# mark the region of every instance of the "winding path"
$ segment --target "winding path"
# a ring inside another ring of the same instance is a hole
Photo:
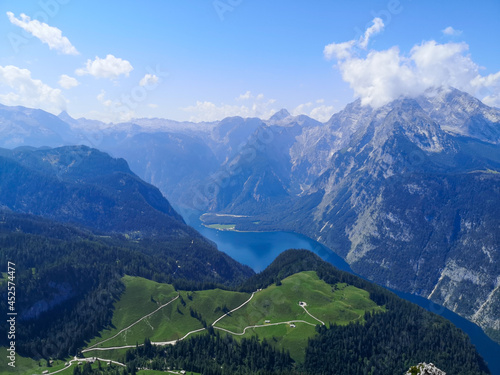
[[[306,321],[300,320],[292,320],[290,321],[274,323],[270,323],[262,325],[254,325],[245,327],[242,333],[239,333],[233,332],[224,328],[216,327],[213,328],[216,329],[221,330],[234,335],[240,335],[240,336],[245,334],[247,329],[265,327],[279,325],[295,323],[304,323],[313,326],[317,326],[314,324]]]
[[[67,366],[59,370],[49,373],[50,375],[59,373],[60,372],[64,371],[72,366],[73,363],[78,362],[92,362],[97,360],[101,361],[105,363],[113,363],[123,367],[126,367],[126,365],[122,363],[116,361],[94,357],[88,358],[79,359],[75,357],[74,359],[69,361]]]
[[[282,322],[274,323],[269,323],[262,325],[253,325],[245,327],[242,333],[233,332],[227,329],[219,327],[215,327],[215,324],[219,322],[223,318],[247,304],[253,297],[256,292],[253,292],[250,298],[245,302],[241,305],[218,318],[212,325],[213,328],[235,335],[243,335],[246,333],[247,329],[256,328],[287,324],[296,323],[304,323],[312,326],[316,326],[315,324],[302,320],[294,320]],[[299,305],[303,308],[306,313],[319,322],[323,325],[326,325],[322,321],[310,314],[305,307],[307,304],[304,302],[300,302]]]
[[[227,329],[215,326],[220,320],[243,307],[251,301],[257,291],[251,294],[250,298],[239,306],[222,315],[210,325],[215,329],[220,330],[230,334],[240,336],[245,335],[248,329],[257,328],[296,323],[304,323],[312,326],[316,326],[315,324],[302,320],[292,320],[283,322],[271,323],[260,325],[252,325],[245,327],[241,333],[231,331]],[[174,298],[152,312],[144,316],[127,327],[122,329],[118,333],[111,337],[95,344],[86,349],[82,350],[82,353],[93,351],[102,351],[122,349],[134,348],[138,345],[131,345],[102,348],[95,347],[115,338],[125,331],[129,329],[143,320],[149,317],[170,304],[179,298],[181,294],[179,294]],[[68,365],[61,369],[50,373],[50,375],[59,373],[71,367],[74,362],[89,362],[98,360],[107,363],[113,363],[126,368],[125,364],[112,360],[95,357],[79,359],[75,357],[74,359],[69,361]],[[207,328],[202,328],[188,332],[182,337],[176,340],[161,342],[151,342],[152,345],[162,346],[165,345],[174,345],[179,341],[183,340],[193,333],[204,331]],[[307,303],[301,301],[299,304],[309,316],[324,325],[325,323],[311,314],[306,308]],[[145,344],[141,344],[137,346],[142,346]]]
[[[177,295],[177,296],[165,304],[161,306],[152,312],[144,316],[129,326],[119,331],[118,333],[111,337],[95,344],[86,349],[82,350],[82,354],[83,353],[96,349],[93,349],[95,346],[100,345],[115,338],[123,332],[129,329],[143,320],[154,314],[161,309],[167,306],[179,298],[180,294]]]
[[[174,340],[163,342],[151,342],[152,345],[162,346],[165,345],[174,345],[179,341],[181,341],[188,337],[190,335],[194,333],[204,331],[205,329],[206,328],[202,328],[200,329],[194,330],[189,332],[184,336],[183,337],[176,340]]]
[[[97,343],[81,351],[84,353],[96,350],[97,351],[102,351],[122,349],[133,348],[137,346],[135,345],[117,346],[113,347],[99,348],[95,347],[111,340],[132,327],[141,321],[150,316],[154,314],[161,309],[178,299],[180,295],[177,295],[176,297],[152,312],[144,316],[129,326],[121,330],[113,336],[107,339]],[[161,342],[151,342],[152,345],[162,346],[163,345],[173,345],[177,342],[183,340],[193,333],[200,332],[206,329],[202,328],[200,329],[194,330],[187,333],[186,335],[179,339],[169,341]],[[213,322],[212,325],[213,326],[219,321],[233,312],[241,308],[249,302],[254,296],[255,292],[253,292],[249,299],[239,306],[226,313]],[[143,344],[137,345],[142,346]]]
[[[325,325],[325,323],[311,314],[306,308],[305,306],[307,306],[307,303],[303,302],[300,302],[299,305],[303,308],[306,313],[314,319],[321,323],[323,325]]]
[[[236,311],[241,308],[245,305],[250,302],[250,300],[255,296],[253,295],[257,292],[253,292],[249,299],[242,304],[236,308],[226,313],[213,322],[212,325],[213,326],[223,318],[229,315],[235,311]]]

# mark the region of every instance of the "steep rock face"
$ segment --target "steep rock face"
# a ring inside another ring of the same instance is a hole
[[[494,143],[498,144],[500,141],[500,128],[497,126],[500,121],[500,110],[487,106],[477,99],[461,91],[451,88],[438,88],[440,89],[429,90],[426,95],[419,97],[418,100],[421,106],[428,111],[430,116],[436,121],[442,125],[443,129],[451,133],[473,137],[485,142]]]
[[[293,166],[293,171],[302,182],[304,188],[303,191],[307,191],[318,177],[330,167],[332,157],[346,146],[356,135],[361,133],[369,124],[372,111],[371,107],[362,107],[360,99],[348,105],[345,110],[335,114],[332,117],[327,123],[308,127],[303,129],[300,135],[296,136],[296,142],[290,147],[290,156]]]
[[[224,211],[243,210],[249,213],[258,213],[275,204],[301,192],[303,188],[302,171],[295,169],[290,155],[290,150],[304,130],[322,124],[306,116],[293,117],[282,110],[265,123],[261,123],[239,148],[237,153],[228,158],[215,173],[204,182],[204,186],[213,186],[212,190],[203,189],[206,194],[207,208],[216,211]],[[199,187],[201,192],[203,187]]]
[[[242,146],[247,142],[249,137],[260,127],[264,124],[262,120],[257,118],[228,117],[219,122],[212,128],[208,137],[204,137],[207,143],[213,151],[220,163],[224,163],[228,161],[230,157],[237,154]]]
[[[492,312],[499,302],[498,278],[500,274],[498,245],[500,241],[500,219],[497,213],[500,207],[500,149],[493,138],[488,144],[477,138],[457,136],[446,131],[415,100],[404,100],[393,103],[373,116],[369,125],[350,141],[346,147],[333,155],[330,168],[319,177],[308,191],[321,195],[321,201],[307,216],[308,220],[301,220],[301,226],[288,225],[325,243],[346,259],[355,271],[384,285],[427,297],[479,324],[487,330],[498,331],[500,327],[500,316]]]

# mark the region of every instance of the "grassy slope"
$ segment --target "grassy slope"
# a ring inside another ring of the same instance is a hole
[[[17,367],[13,368],[7,364],[11,361],[3,354],[8,352],[6,347],[0,347],[0,350],[2,354],[0,357],[0,374],[29,374],[36,373],[40,367],[38,365],[39,362],[29,358],[25,358],[18,355],[16,355],[16,360],[15,365]],[[45,365],[45,361],[40,361],[43,362]],[[38,372],[41,374],[42,371]]]
[[[274,323],[300,319],[314,324],[320,324],[311,317],[298,305],[298,301],[305,301],[309,312],[326,323],[331,322],[343,324],[362,319],[365,311],[384,311],[370,300],[367,291],[343,284],[338,284],[333,287],[320,280],[314,271],[300,272],[283,280],[281,286],[272,285],[265,289],[256,293],[250,302],[240,309],[218,322],[216,326],[240,333],[247,326],[264,324],[265,319]],[[190,331],[202,328],[202,323],[190,315],[190,308],[198,312],[209,325],[222,315],[224,306],[230,310],[236,308],[249,299],[251,294],[214,289],[194,292],[180,291],[180,298],[111,340],[97,347],[110,347],[142,343],[147,336],[154,342],[176,340]],[[89,346],[113,336],[118,332],[177,296],[177,293],[171,285],[158,283],[138,277],[125,276],[123,280],[126,286],[126,291],[115,305],[112,328],[104,330],[98,338],[93,339]],[[297,322],[295,329],[287,324],[248,329],[244,336],[235,336],[236,339],[256,335],[261,339],[265,339],[272,345],[279,349],[289,350],[293,358],[299,361],[303,361],[308,338],[316,335],[315,326]],[[47,368],[38,366],[38,362],[27,359],[18,358],[17,374],[40,373]],[[86,353],[86,357],[95,356],[117,360],[122,360],[125,349],[109,351],[94,351]],[[64,365],[64,361],[58,366],[54,366],[50,371]]]
[[[180,338],[190,331],[202,328],[201,322],[190,316],[190,307],[200,313],[209,325],[223,314],[221,308],[226,304],[230,309],[238,306],[249,298],[250,294],[233,292],[216,289],[212,290],[190,292],[180,291],[180,298],[111,340],[97,346],[98,347],[108,347],[141,344],[147,336],[154,342],[161,342],[175,340]],[[118,332],[177,296],[177,293],[171,285],[158,283],[138,277],[125,276],[123,280],[126,286],[126,291],[116,304],[112,322],[114,327],[103,331],[100,337],[94,339],[88,344],[91,346],[116,335]],[[101,357],[108,353],[100,351]]]
[[[272,323],[301,319],[314,325],[319,323],[311,317],[298,305],[298,301],[305,301],[309,312],[326,323],[346,324],[363,319],[364,311],[384,311],[370,300],[367,292],[357,288],[338,283],[334,288],[318,278],[315,272],[311,271],[293,275],[283,280],[281,286],[272,285],[265,289],[256,293],[251,301],[239,310],[226,317],[217,323],[217,327],[240,333],[246,326],[263,324],[266,319]],[[190,331],[202,328],[201,322],[191,316],[190,309],[196,310],[209,325],[222,315],[224,306],[230,310],[239,306],[249,298],[250,294],[215,289],[191,292],[181,291],[179,299],[115,338],[99,346],[104,347],[141,344],[146,336],[154,342],[176,340]],[[151,294],[154,300],[161,295],[164,303],[175,297],[176,293],[170,285],[161,284],[135,277],[125,277],[127,289],[122,298],[117,304],[113,321],[115,328],[104,332],[101,338],[93,343],[112,336],[133,321],[157,308],[151,300]],[[290,350],[292,357],[299,361],[303,361],[308,338],[316,334],[314,326],[297,322],[295,329],[286,324],[275,326],[247,329],[245,336],[236,336],[237,339],[256,335],[261,339],[267,339],[271,344],[280,349]],[[97,353],[104,358],[118,356],[112,352],[87,352],[89,356]],[[130,311],[125,307],[132,304],[134,311]]]
[[[363,321],[364,311],[384,311],[370,300],[368,292],[355,287],[342,284],[338,284],[333,287],[318,278],[317,274],[312,271],[295,274],[283,280],[281,286],[272,285],[265,289],[255,294],[253,299],[245,306],[219,322],[216,326],[236,332],[243,332],[244,327],[251,325],[260,325],[265,324],[265,320],[269,320],[273,323],[295,320],[303,320],[315,324],[320,323],[309,316],[298,303],[302,301],[307,303],[307,309],[312,315],[326,323],[346,324],[356,321]],[[248,337],[257,334],[261,339],[265,338],[279,349],[289,350],[295,360],[303,361],[308,338],[316,334],[314,327],[303,323],[296,323],[296,328],[284,325],[256,328],[247,331],[243,337]]]
[[[174,290],[173,285],[156,283],[142,278],[137,277],[125,276],[122,280],[126,287],[126,291],[115,305],[115,310],[113,316],[111,329],[107,329],[101,332],[101,337],[97,337],[90,341],[89,346],[91,346],[115,335],[120,330],[135,322],[145,315],[154,311],[162,304],[164,304],[176,297],[178,293]],[[134,345],[137,342],[143,342],[146,336],[131,334],[128,331],[115,339],[108,341],[104,346]],[[144,323],[139,323],[135,328]]]
[[[8,361],[9,362],[5,356],[0,356],[0,375],[9,374],[23,375],[42,374],[43,370],[48,370],[51,372],[61,369],[65,367],[65,360],[60,360],[54,361],[53,365],[50,368],[46,367],[47,363],[45,359],[38,360],[34,360],[30,358],[21,357],[20,355],[16,355],[15,369],[8,365]],[[6,347],[0,347],[2,353],[6,352]],[[65,372],[61,372],[60,374],[65,374]],[[72,370],[71,373],[67,373],[72,375]]]

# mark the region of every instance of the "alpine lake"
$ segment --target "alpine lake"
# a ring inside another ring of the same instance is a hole
[[[222,227],[217,229],[204,226],[200,218],[201,212],[191,210],[179,209],[186,223],[194,228],[207,238],[215,243],[219,249],[237,261],[250,267],[256,272],[264,270],[279,254],[288,249],[306,249],[315,253],[324,260],[332,264],[339,269],[360,276],[353,271],[345,260],[323,245],[305,236],[296,233],[279,231],[273,232],[241,232]],[[390,289],[399,296],[447,319],[468,334],[472,342],[476,347],[478,351],[488,364],[492,374],[500,374],[500,345],[489,338],[480,327],[455,313],[425,298]]]

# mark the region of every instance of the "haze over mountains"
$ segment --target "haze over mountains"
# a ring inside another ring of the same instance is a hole
[[[457,89],[433,89],[416,98],[402,98],[375,110],[355,100],[324,124],[305,116],[291,116],[283,109],[268,120],[234,117],[211,123],[181,123],[160,119],[140,119],[114,126],[84,119],[72,119],[65,113],[57,117],[43,111],[17,107],[0,107],[0,146],[7,148],[29,145],[54,147],[69,144],[84,144],[126,159],[135,174],[156,186],[175,206],[184,206],[208,212],[250,216],[238,219],[204,216],[207,223],[234,223],[239,230],[290,230],[302,233],[325,244],[346,259],[356,272],[381,284],[429,298],[475,322],[498,341],[500,337],[500,216],[500,114],[500,110],[485,105],[471,96]]]
[[[68,359],[81,362],[98,355],[107,370],[106,359],[115,358],[132,374],[136,368],[168,369],[169,363],[161,360],[151,364],[166,348],[128,353],[121,358],[109,352],[118,346],[126,349],[144,347],[150,339],[179,343],[170,346],[182,360],[175,362],[177,368],[220,374],[233,373],[255,373],[263,367],[271,373],[317,373],[321,362],[321,373],[331,373],[333,368],[340,367],[347,374],[363,374],[367,368],[384,373],[401,373],[404,369],[425,359],[438,363],[448,371],[475,374],[491,374],[467,336],[450,322],[398,297],[380,286],[339,270],[309,251],[289,250],[279,255],[269,267],[258,275],[219,251],[185,223],[156,188],[144,182],[131,172],[125,160],[115,159],[100,151],[83,146],[64,146],[57,148],[40,148],[22,147],[15,150],[0,149],[0,258],[15,260],[16,269],[15,280],[22,290],[15,305],[19,320],[16,351],[32,369],[15,373],[45,372],[41,360]],[[253,298],[249,311],[237,320],[242,327],[254,325],[271,316],[279,322],[257,331],[262,343],[250,331],[244,340],[253,340],[251,347],[243,340],[244,355],[236,355],[231,326],[219,326],[221,314]],[[297,298],[308,300],[308,309],[316,309],[325,323],[310,316],[323,327],[298,318],[308,319],[305,310],[297,304]],[[214,340],[221,349],[234,355],[212,356],[205,353]],[[282,361],[269,360],[269,352],[281,353]],[[210,333],[183,340],[191,333],[206,330]],[[1,298],[0,309],[6,312],[11,304]],[[142,315],[147,319],[142,327],[138,320]],[[5,286],[8,279],[3,274],[0,283]],[[4,332],[0,345],[7,345]],[[273,331],[275,324],[286,330]],[[286,366],[286,371],[278,372],[279,366]],[[251,367],[250,371],[242,371],[242,366]],[[223,333],[216,337],[214,329]],[[71,360],[63,366],[71,367]]]

